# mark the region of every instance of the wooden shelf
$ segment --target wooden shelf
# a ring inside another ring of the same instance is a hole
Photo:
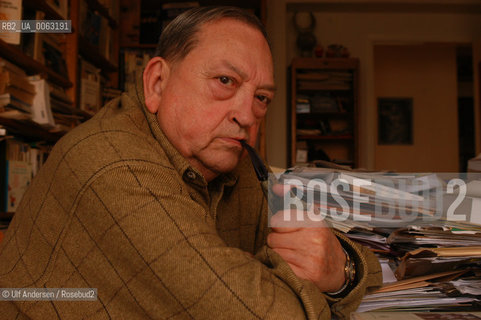
[[[358,126],[357,122],[358,84],[358,75],[359,63],[358,59],[350,58],[294,58],[291,64],[290,113],[290,166],[296,166],[296,159],[304,159],[305,155],[298,150],[307,150],[307,160],[315,163],[317,157],[326,157],[331,160],[338,159],[347,159],[355,168],[358,164]],[[332,105],[331,111],[321,112],[297,113],[298,98],[309,99],[311,106],[321,107],[320,103]],[[301,131],[301,128],[311,128],[313,132],[305,131]],[[327,133],[325,134],[316,134],[316,131]]]
[[[349,69],[358,68],[359,63],[357,59],[349,58],[297,58],[292,61],[292,66],[297,69],[309,69],[313,70],[320,69],[324,70],[341,69]]]
[[[157,43],[153,44],[137,44],[133,45],[133,44],[129,45],[125,45],[121,47],[124,49],[156,49],[157,45]]]
[[[16,136],[21,137],[27,141],[31,142],[36,141],[55,142],[64,134],[60,133],[55,133],[51,132],[47,129],[30,120],[18,120],[0,117],[0,125],[4,126],[8,130],[9,134]]]
[[[0,56],[6,59],[11,61],[25,70],[29,74],[41,74],[46,75],[49,80],[56,84],[65,88],[68,88],[72,86],[72,83],[67,78],[48,68],[44,65],[23,53],[21,50],[14,46],[7,43],[0,39]]]
[[[101,68],[103,72],[114,72],[118,71],[118,66],[113,64],[99,53],[99,47],[95,46],[90,43],[83,37],[79,35],[79,48],[80,54],[84,56],[88,61],[92,63],[99,68]]]
[[[301,87],[301,85],[298,89],[299,92],[312,91],[351,91],[349,90],[351,89],[342,87],[325,85],[311,85],[313,86],[305,87]]]
[[[84,0],[92,10],[97,12],[102,16],[108,20],[111,28],[116,29],[118,25],[117,21],[112,17],[110,15],[107,8],[101,4],[96,0]]]
[[[297,140],[353,140],[355,136],[351,135],[297,135]]]
[[[58,13],[50,6],[49,6],[45,0],[23,0],[23,5],[27,8],[28,8],[45,12],[45,18],[49,20],[65,20],[65,18],[63,17]]]
[[[319,112],[301,113],[297,113],[297,117],[300,118],[307,117],[305,118],[319,117],[323,117],[327,116],[332,117],[351,117],[354,115],[350,112],[332,111],[328,111],[330,112]]]

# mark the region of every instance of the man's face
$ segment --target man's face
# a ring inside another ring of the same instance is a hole
[[[246,139],[252,146],[255,142],[259,125],[266,113],[268,104],[273,97],[274,84],[272,58],[267,42],[259,31],[242,22],[232,19],[223,19],[203,25],[197,35],[198,43],[185,58],[176,63],[171,63],[169,75],[163,91],[157,115],[160,126],[169,140],[194,168],[198,169],[205,177],[209,181],[219,174],[231,171],[236,167],[243,151],[239,140]]]

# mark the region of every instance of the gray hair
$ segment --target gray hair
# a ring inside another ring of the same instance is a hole
[[[263,25],[257,17],[246,10],[240,8],[227,6],[221,6],[217,7],[200,7],[188,10],[178,16],[171,22],[167,26],[162,32],[155,52],[155,56],[159,56],[165,59],[173,62],[181,60],[195,47],[198,41],[196,36],[200,29],[205,23],[227,18],[234,19],[245,23],[261,32],[269,45],[270,46],[267,34]]]

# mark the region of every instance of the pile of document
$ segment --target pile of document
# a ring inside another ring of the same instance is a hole
[[[418,174],[368,173],[322,168],[297,167],[288,170],[279,177],[279,182],[295,186],[284,201],[284,208],[308,210],[315,221],[321,217],[334,228],[343,232],[351,239],[369,247],[379,258],[383,271],[384,286],[377,291],[366,296],[357,312],[376,311],[460,311],[481,310],[481,174]]]

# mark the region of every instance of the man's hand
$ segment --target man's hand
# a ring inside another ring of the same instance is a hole
[[[268,235],[267,244],[284,259],[299,278],[310,280],[323,292],[334,292],[341,288],[345,281],[344,268],[346,262],[346,258],[343,250],[338,240],[327,225],[322,221],[310,221],[307,213],[302,213],[304,220],[301,225],[294,222],[292,226],[286,226],[286,217],[291,221],[296,221],[298,216],[298,212],[294,210],[288,211],[281,211],[272,217],[271,223],[272,227],[272,232]],[[281,192],[274,190],[276,193]]]

